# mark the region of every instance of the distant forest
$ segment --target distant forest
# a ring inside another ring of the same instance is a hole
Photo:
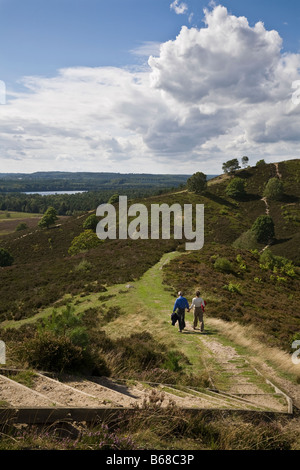
[[[53,206],[59,215],[73,215],[81,211],[95,210],[98,205],[109,201],[110,197],[116,194],[125,195],[130,199],[162,194],[171,190],[185,187],[186,182],[190,175],[173,175],[100,173],[81,172],[77,173],[67,172],[39,172],[31,174],[0,173],[0,211],[16,211],[32,213],[44,213],[49,206]],[[44,195],[36,194],[24,194],[28,192],[46,192],[49,191],[86,191],[81,193],[71,194]],[[208,175],[208,180],[215,175]]]

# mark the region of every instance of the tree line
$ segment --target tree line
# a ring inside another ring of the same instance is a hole
[[[126,196],[130,199],[134,199],[139,198],[162,194],[178,188],[171,188],[159,189],[155,187],[137,189],[133,188],[124,189],[117,193],[116,188],[110,190],[94,191],[90,191],[82,193],[70,194],[61,194],[47,195],[18,193],[0,193],[0,211],[12,211],[41,214],[44,214],[49,206],[54,207],[59,215],[64,216],[76,215],[78,213],[96,209],[101,204],[108,202],[112,196],[118,194]],[[178,187],[185,187],[181,185]]]

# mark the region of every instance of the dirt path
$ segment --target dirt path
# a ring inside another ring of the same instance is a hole
[[[286,401],[283,396],[276,394],[274,388],[266,383],[266,382],[250,365],[246,358],[237,353],[236,349],[231,346],[225,346],[215,339],[209,339],[203,335],[199,338],[207,349],[207,360],[213,358],[213,361],[217,363],[218,367],[214,367],[212,374],[212,378],[218,389],[233,396],[243,399],[263,408],[282,412],[286,411],[287,405]]]
[[[281,173],[279,171],[279,165],[278,163],[274,163],[276,170],[276,174],[279,179],[283,178],[282,177]]]

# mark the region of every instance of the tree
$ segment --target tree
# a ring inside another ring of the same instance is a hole
[[[14,260],[11,254],[6,250],[2,248],[0,248],[0,267],[12,266]]]
[[[116,193],[112,195],[108,201],[109,204],[114,204],[119,202],[119,195]]]
[[[187,185],[188,191],[193,192],[200,194],[206,188],[207,184],[207,179],[206,175],[201,172],[197,172],[191,176],[187,181]]]
[[[266,163],[264,159],[262,159],[256,162],[256,167],[260,166],[261,165],[266,165]]]
[[[233,173],[237,170],[241,168],[240,167],[238,159],[235,158],[235,159],[230,160],[224,163],[223,162],[222,168],[225,174],[226,173]]]
[[[86,230],[90,230],[89,229],[95,232],[96,230],[97,225],[99,221],[99,220],[95,214],[93,214],[88,217],[87,218],[83,224],[83,228]]]
[[[230,181],[230,182],[227,186],[225,191],[227,196],[231,197],[235,199],[239,199],[245,196],[246,193],[245,188],[245,181],[242,179],[237,177]]]
[[[78,236],[74,238],[68,251],[69,255],[74,255],[83,252],[87,251],[98,246],[103,241],[98,238],[98,237],[92,230],[88,229],[83,232]]]
[[[247,156],[243,156],[242,159],[242,164],[245,169],[247,167],[249,162],[249,158]]]
[[[273,200],[279,200],[282,198],[283,194],[283,184],[278,178],[274,177],[270,179],[269,179],[264,190],[263,195],[263,196]]]
[[[52,207],[49,207],[40,221],[38,225],[42,228],[49,228],[49,226],[53,225],[56,221],[58,219],[56,209]]]
[[[275,237],[275,229],[273,220],[270,216],[266,215],[261,215],[263,216],[259,216],[253,224],[251,228],[251,230],[255,235],[257,242],[262,243],[267,243],[272,239]]]

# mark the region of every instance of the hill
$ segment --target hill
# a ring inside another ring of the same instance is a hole
[[[276,164],[266,164],[238,171],[233,175],[224,175],[210,180],[206,190],[200,196],[182,189],[157,196],[129,201],[142,203],[149,209],[152,204],[205,204],[205,243],[201,251],[185,251],[186,239],[154,240],[108,240],[71,256],[69,249],[74,239],[84,232],[83,222],[95,211],[78,216],[60,218],[56,226],[43,230],[33,227],[1,237],[1,247],[6,249],[15,257],[12,266],[0,268],[1,281],[0,336],[8,345],[8,366],[67,372],[69,367],[78,374],[110,375],[116,379],[138,381],[151,387],[153,383],[164,383],[164,392],[171,393],[172,386],[193,387],[193,391],[179,390],[176,394],[188,397],[190,393],[208,393],[211,388],[236,400],[238,396],[252,405],[260,394],[263,401],[271,392],[253,366],[292,397],[295,407],[299,409],[299,372],[291,360],[291,340],[300,338],[300,263],[299,250],[300,196],[299,191],[300,161],[295,160]],[[201,445],[192,439],[187,444],[209,447],[209,432],[215,432],[216,446],[231,448],[246,447],[248,438],[256,448],[266,448],[265,424],[242,419],[238,422],[242,429],[248,429],[247,439],[237,438],[234,420],[229,419],[226,425],[232,432],[229,443],[225,443],[224,431],[216,420],[208,430],[207,421],[194,423],[190,436],[201,435],[204,440]],[[204,335],[192,329],[192,313],[187,314],[186,331],[180,337],[171,325],[170,316],[178,290],[183,289],[190,302],[198,287],[207,302],[205,316],[206,330]],[[257,218],[267,213],[274,219],[275,235],[266,245],[249,238],[249,231]],[[282,181],[284,190],[280,200],[264,199],[264,188],[272,176]],[[227,196],[226,187],[237,176],[246,182],[246,193],[238,199]],[[276,424],[270,435],[276,449],[300,446],[299,441],[279,439],[281,422]],[[175,427],[179,416],[175,410],[171,421]],[[146,403],[145,410],[153,414],[153,407]],[[285,433],[290,433],[289,426],[284,422]],[[277,407],[285,406],[281,396]],[[154,445],[168,445],[158,439]],[[61,330],[60,317],[66,322]],[[154,443],[144,436],[144,443]]]
[[[11,267],[1,268],[1,298],[0,319],[19,319],[33,315],[40,308],[59,300],[65,293],[72,294],[80,292],[99,291],[103,290],[105,285],[130,281],[139,278],[147,269],[158,261],[164,252],[184,249],[184,240],[108,240],[89,251],[70,257],[68,250],[74,238],[83,232],[83,223],[90,213],[82,216],[61,218],[59,225],[48,230],[30,229],[1,237],[1,246],[9,251],[14,257],[14,263]],[[231,247],[243,234],[248,231],[257,217],[265,213],[266,207],[262,199],[264,187],[269,178],[276,174],[276,165],[270,164],[239,171],[235,174],[247,182],[246,195],[243,200],[235,200],[226,196],[225,190],[228,182],[233,176],[210,181],[206,192],[202,195],[179,191],[135,201],[144,203],[149,209],[151,204],[173,203],[186,204],[204,204],[205,214],[205,250],[190,255],[202,258],[202,252],[212,256],[222,251],[224,244],[230,253],[229,258],[234,259],[240,252],[249,259],[250,254],[244,255],[243,250]],[[282,201],[268,201],[270,214],[274,220],[276,238],[270,249],[273,253],[291,259],[296,265],[300,265],[299,235],[300,216],[299,195],[300,160],[281,162],[278,166],[284,185],[284,196]],[[253,278],[250,283],[258,290],[259,286],[253,279],[263,277],[256,258],[251,267]],[[83,272],[79,269],[82,261],[88,262],[88,268]],[[254,247],[260,252],[264,248],[264,244],[258,244]],[[280,286],[284,292],[284,280]],[[181,281],[189,282],[185,277]]]

